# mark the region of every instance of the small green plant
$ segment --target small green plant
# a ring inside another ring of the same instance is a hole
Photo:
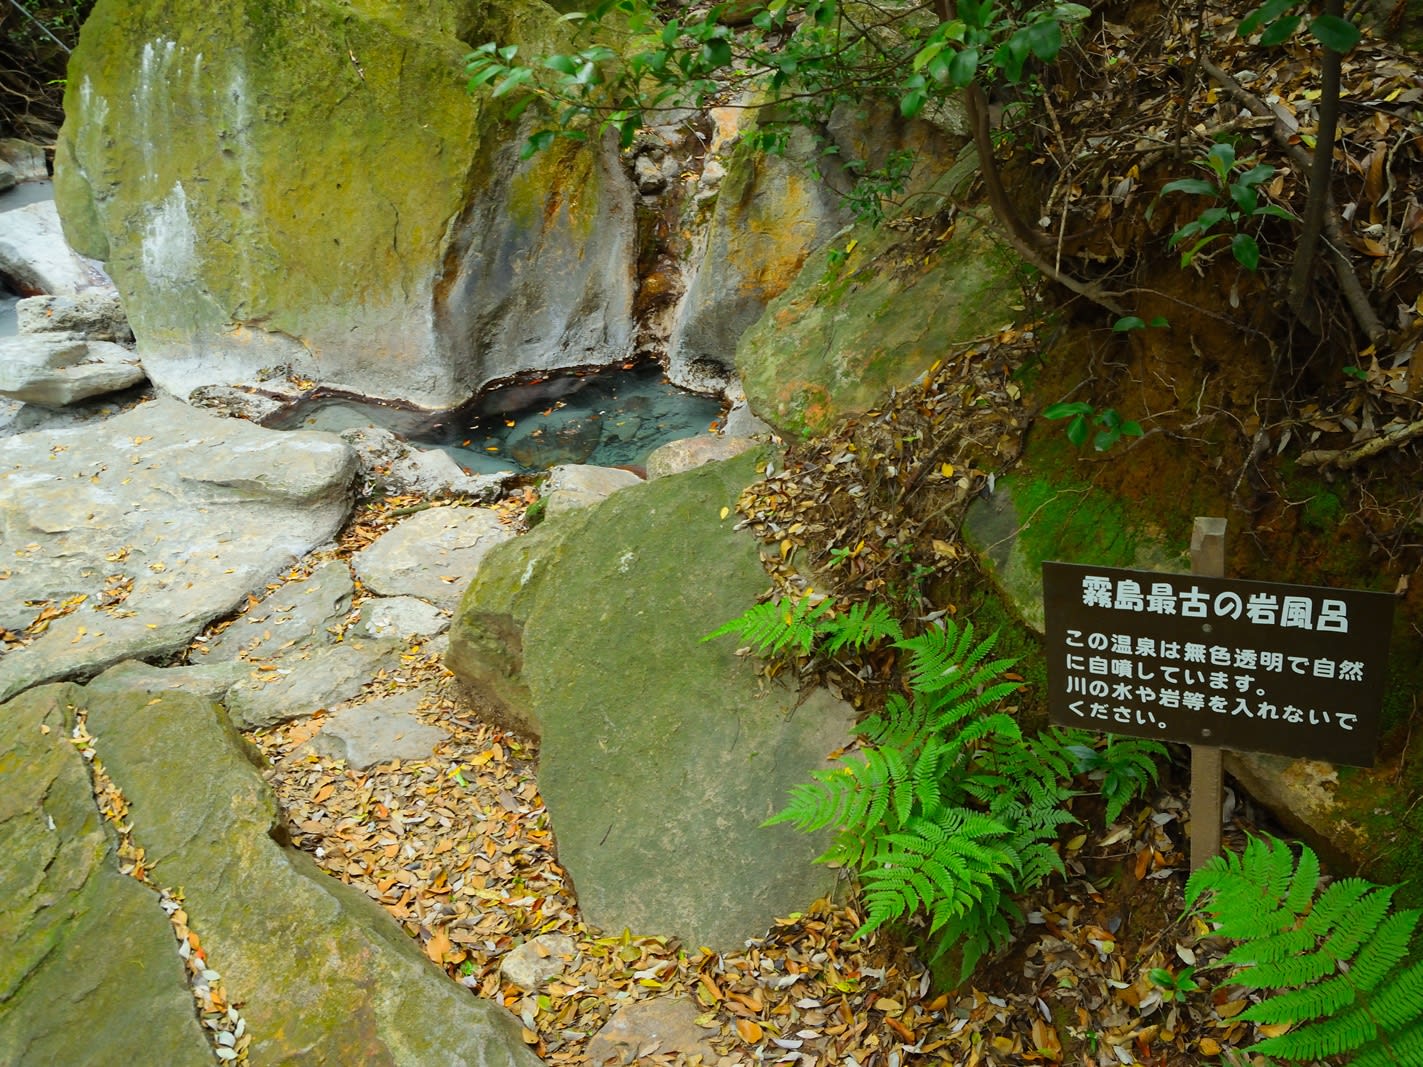
[[[909,656],[905,673],[909,692],[891,694],[883,710],[858,726],[863,748],[793,789],[787,807],[766,824],[789,823],[808,833],[833,826],[834,842],[819,859],[854,870],[860,879],[866,915],[860,935],[890,923],[923,919],[937,955],[956,943],[962,947],[962,974],[966,977],[982,956],[1005,945],[1021,913],[1012,898],[1064,868],[1055,846],[1060,826],[1076,821],[1066,807],[1086,733],[1054,729],[1028,737],[999,705],[1020,685],[1005,675],[1013,660],[992,657],[997,634],[977,640],[972,625],[949,621],[915,637],[903,638],[882,605],[857,605],[844,615],[813,614],[793,602],[778,601],[757,606],[712,634],[740,633],[767,649],[808,648],[823,634],[827,654],[884,637]],[[1124,738],[1108,762],[1115,769],[1122,753],[1136,753],[1136,743]],[[1139,779],[1116,771],[1123,782]]]
[[[1200,986],[1194,979],[1194,967],[1188,967],[1175,974],[1164,968],[1152,968],[1148,973],[1149,980],[1160,990],[1162,998],[1165,1002],[1185,1001],[1189,995],[1199,990]]]
[[[1166,183],[1161,193],[1183,192],[1209,197],[1219,202],[1177,230],[1168,241],[1169,247],[1186,246],[1181,253],[1181,267],[1187,267],[1208,244],[1226,236],[1225,232],[1210,232],[1225,222],[1233,232],[1230,237],[1232,254],[1241,266],[1252,272],[1259,268],[1260,250],[1257,237],[1241,228],[1250,220],[1270,216],[1293,221],[1294,215],[1278,205],[1261,201],[1260,186],[1274,177],[1275,167],[1262,163],[1235,172],[1245,164],[1237,161],[1234,146],[1227,141],[1213,144],[1204,157],[1193,162],[1211,175],[1210,179],[1185,178]]]
[[[1105,817],[1107,822],[1114,822],[1128,803],[1154,785],[1159,775],[1159,760],[1167,757],[1168,753],[1164,746],[1154,741],[1130,739],[1109,735],[1105,746],[1098,748],[1079,743],[1069,744],[1066,750],[1074,756],[1076,773],[1084,773],[1099,785],[1101,794],[1107,803]]]
[[[1391,910],[1392,887],[1379,886],[1360,878],[1339,879],[1319,893],[1320,869],[1316,855],[1303,846],[1297,861],[1290,845],[1271,837],[1252,838],[1242,854],[1216,857],[1189,878],[1186,893],[1187,904],[1215,919],[1216,935],[1239,942],[1220,962],[1239,966],[1227,980],[1232,985],[1278,992],[1243,1012],[1238,1019],[1263,1024],[1292,1026],[1292,1030],[1253,1045],[1248,1051],[1293,1060],[1310,1060],[1350,1053],[1352,1067],[1416,1067],[1423,1064],[1423,962],[1410,947],[1421,913],[1415,909]]]
[[[1070,419],[1066,431],[1066,436],[1073,445],[1080,448],[1086,442],[1094,424],[1099,428],[1093,439],[1094,449],[1099,452],[1107,451],[1124,436],[1140,437],[1143,433],[1142,427],[1135,421],[1123,419],[1113,407],[1099,410],[1084,402],[1062,402],[1049,405],[1042,413],[1048,419]]]
[[[1163,316],[1153,316],[1149,323],[1138,316],[1122,316],[1113,322],[1112,331],[1121,333],[1144,329],[1148,327],[1157,328],[1169,328],[1169,321]]]
[[[884,604],[856,603],[844,612],[836,612],[834,599],[807,596],[796,599],[778,598],[757,605],[703,637],[703,642],[732,633],[750,642],[758,655],[770,657],[787,652],[801,656],[809,655],[816,643],[827,656],[846,650],[857,652],[881,639],[887,638],[897,641],[902,638],[901,628]]]

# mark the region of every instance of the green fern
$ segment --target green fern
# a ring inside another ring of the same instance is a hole
[[[1230,978],[1231,985],[1280,991],[1242,1013],[1240,1019],[1265,1024],[1293,1023],[1294,1029],[1253,1046],[1251,1052],[1302,1061],[1353,1052],[1355,1067],[1423,1067],[1423,961],[1407,965],[1420,911],[1390,909],[1393,890],[1356,878],[1338,880],[1316,895],[1320,867],[1313,851],[1303,846],[1298,861],[1289,845],[1272,838],[1252,838],[1242,854],[1215,858],[1189,878],[1186,901],[1218,922],[1217,935],[1240,941],[1221,961],[1241,966]]]
[[[817,629],[826,638],[822,650],[825,655],[833,656],[846,649],[857,653],[883,639],[900,640],[904,637],[900,626],[885,604],[879,603],[872,605],[863,602],[852,605],[847,613],[825,617],[817,621]]]
[[[750,642],[759,656],[774,656],[789,648],[799,655],[807,655],[817,635],[817,621],[834,606],[829,598],[815,602],[808,596],[796,600],[781,598],[755,605],[739,616],[727,622],[702,638],[704,642],[723,635],[735,634]]]
[[[821,652],[859,651],[887,638],[903,653],[909,694],[891,694],[881,711],[858,726],[863,748],[792,789],[787,806],[766,824],[788,823],[805,832],[834,828],[832,844],[818,859],[858,872],[866,910],[861,935],[888,923],[922,922],[938,950],[961,944],[965,978],[983,955],[1001,949],[1022,917],[1012,898],[1065,869],[1056,845],[1061,827],[1076,820],[1066,808],[1083,757],[1072,747],[1088,735],[1054,729],[1026,738],[1011,715],[995,709],[1019,687],[1005,675],[1014,661],[992,655],[998,635],[978,638],[971,623],[949,621],[906,639],[885,606],[858,604],[837,613],[827,599],[811,610],[807,599],[760,604],[707,637],[736,632],[772,655],[786,648],[803,655],[818,644]],[[1152,742],[1124,742],[1098,762],[1123,802],[1156,778],[1152,757],[1164,750]]]
[[[1108,823],[1116,821],[1128,803],[1148,790],[1158,780],[1161,762],[1170,756],[1165,746],[1153,740],[1107,735],[1106,743],[1099,748],[1100,736],[1081,731],[1056,729],[1074,763],[1074,773],[1085,773],[1094,781],[1098,782],[1101,794],[1107,803],[1105,818]]]
[[[836,613],[834,599],[805,596],[799,599],[779,598],[756,605],[703,637],[702,642],[733,633],[751,642],[758,655],[770,658],[788,650],[799,656],[809,655],[818,642],[822,653],[830,657],[847,650],[855,654],[883,639],[902,640],[902,630],[885,604],[854,603],[845,613]]]

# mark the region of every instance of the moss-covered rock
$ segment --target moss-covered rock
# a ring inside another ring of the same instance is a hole
[[[494,546],[463,596],[451,622],[445,664],[473,694],[482,708],[516,730],[538,738],[543,729],[524,676],[524,626],[570,536],[575,536],[587,519],[588,511],[578,510],[541,522],[529,533]]]
[[[772,302],[758,322],[742,335],[736,350],[736,367],[754,412],[784,433],[801,438],[826,431],[841,417],[870,408],[892,388],[905,386],[959,345],[997,330],[1015,317],[1021,292],[1016,275],[1019,263],[976,224],[961,218],[951,239],[920,242],[895,229],[861,226],[812,255],[789,290]]]
[[[199,1026],[173,932],[154,892],[119,871],[114,845],[100,818],[85,761],[71,741],[72,707],[83,692],[70,684],[34,689],[0,707],[0,947],[0,1062],[18,1067],[58,1064],[93,1067],[117,1063],[150,1063],[186,1067],[213,1064],[212,1052]]]
[[[263,780],[254,755],[214,703],[185,693],[122,692],[106,685],[84,695],[100,759],[128,801],[135,842],[143,848],[157,882],[182,887],[191,927],[201,935],[209,966],[221,973],[230,999],[239,1004],[251,1038],[251,1062],[386,1065],[468,1064],[483,1067],[533,1067],[539,1062],[522,1042],[518,1021],[500,1006],[470,996],[426,959],[420,949],[375,902],[319,870],[308,856],[280,843],[286,836],[276,798]],[[166,1059],[140,1054],[132,1062],[167,1063]]]
[[[520,165],[512,131],[465,91],[460,68],[469,41],[514,35],[534,49],[558,38],[553,13],[535,0],[502,0],[489,6],[455,0],[277,5],[241,0],[194,4],[181,0],[99,1],[71,61],[64,130],[57,148],[56,195],[70,242],[88,255],[104,259],[124,296],[144,363],[157,385],[182,395],[201,384],[249,379],[281,366],[325,384],[435,407],[457,404],[487,380],[524,370],[519,358],[535,350],[543,362],[588,362],[589,349],[608,344],[621,357],[631,299],[631,212],[606,148],[568,148]]]
[[[543,729],[539,779],[558,844],[560,860],[574,880],[584,916],[603,929],[676,935],[687,944],[729,949],[765,932],[775,916],[802,908],[833,887],[832,873],[811,863],[826,842],[782,826],[760,826],[848,735],[853,712],[822,690],[803,694],[757,675],[753,662],[736,655],[732,638],[702,643],[702,635],[751,606],[767,584],[755,542],[726,511],[755,476],[758,453],[749,454],[622,490],[590,510],[545,577],[523,632],[524,675]]]

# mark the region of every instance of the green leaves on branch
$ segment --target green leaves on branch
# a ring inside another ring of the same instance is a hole
[[[581,49],[542,57],[526,58],[515,45],[485,44],[466,57],[470,90],[510,99],[509,115],[517,115],[534,102],[553,124],[536,135],[539,146],[577,130],[616,128],[624,145],[657,110],[694,106],[744,90],[768,90],[793,122],[814,126],[839,102],[893,102],[907,118],[976,80],[1019,82],[1031,61],[1054,62],[1071,27],[1089,16],[1089,8],[1075,3],[999,3],[995,0],[959,0],[956,17],[940,22],[927,1],[904,7],[868,5],[846,12],[838,0],[771,0],[747,25],[734,29],[722,22],[723,6],[714,6],[703,14],[661,22],[647,0],[606,0],[587,14],[564,15]]]
[[[1088,17],[1091,9],[1075,3],[1044,4],[1017,15],[1011,7],[999,9],[993,0],[960,0],[957,18],[938,24],[912,58],[910,76],[902,83],[899,107],[904,117],[916,117],[936,92],[963,89],[984,74],[989,82],[1000,77],[1013,85],[1021,81],[1030,57],[1049,64],[1056,59],[1064,43],[1064,27],[1070,27]]]
[[[1301,6],[1300,0],[1269,0],[1249,14],[1240,24],[1236,32],[1243,38],[1252,37],[1257,31],[1261,34],[1257,43],[1266,47],[1282,44],[1293,36],[1303,21],[1303,16],[1293,12]],[[1342,54],[1348,53],[1356,46],[1361,38],[1360,30],[1352,23],[1335,15],[1321,14],[1310,19],[1308,26],[1309,32],[1326,47]]]
[[[1210,232],[1223,222],[1236,231],[1229,236],[1232,254],[1241,266],[1253,272],[1258,269],[1261,253],[1256,237],[1241,228],[1249,219],[1271,217],[1293,220],[1294,215],[1276,204],[1261,201],[1260,187],[1274,176],[1276,168],[1265,163],[1246,168],[1236,160],[1234,146],[1226,141],[1213,145],[1205,156],[1192,162],[1212,175],[1210,179],[1184,178],[1167,183],[1162,189],[1162,195],[1178,192],[1210,197],[1219,202],[1177,230],[1169,240],[1169,247],[1186,246],[1181,255],[1181,267],[1187,267],[1207,245],[1228,235],[1223,232]]]

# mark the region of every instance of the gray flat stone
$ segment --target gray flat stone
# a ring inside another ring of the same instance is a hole
[[[618,490],[640,483],[643,479],[631,471],[591,465],[570,464],[552,467],[541,489],[541,494],[546,503],[546,513],[550,517],[596,504]]]
[[[654,450],[647,459],[646,467],[649,480],[687,471],[710,462],[729,459],[756,446],[757,442],[747,437],[733,437],[709,435],[702,435],[670,442]]]
[[[146,381],[146,375],[141,367],[132,362],[91,362],[47,371],[18,369],[12,365],[0,381],[0,395],[25,403],[54,408],[67,407],[84,400],[127,389]]]
[[[83,700],[83,691],[67,684],[30,691],[0,707],[0,952],[0,1063],[17,1067],[106,1067],[113,1064],[160,1064],[178,1067],[212,1067],[214,1057],[197,1021],[172,929],[154,892],[119,872],[113,844],[94,803],[88,769],[69,737],[73,719],[66,708]]]
[[[0,540],[7,548],[0,570],[0,626],[22,631],[41,609],[27,600],[60,607],[72,596],[88,598],[57,619],[30,645],[0,656],[0,700],[35,684],[65,678],[86,678],[126,658],[154,659],[181,651],[208,622],[234,611],[249,594],[337,532],[349,509],[355,456],[338,439],[322,434],[276,432],[240,421],[214,418],[170,399],[145,403],[103,422],[0,438]]]
[[[241,658],[255,662],[281,655],[291,648],[330,644],[336,639],[332,631],[348,611],[354,591],[354,583],[345,561],[332,560],[318,564],[306,579],[288,582],[270,593],[246,614],[235,620],[207,645],[206,661]]]
[[[453,610],[476,571],[480,562],[492,546],[513,536],[492,510],[448,505],[410,515],[352,558],[357,576],[370,591],[386,596],[407,595],[418,597],[446,609]]]
[[[234,725],[243,730],[258,729],[293,719],[307,717],[355,697],[380,670],[397,666],[403,643],[384,640],[354,638],[337,644],[296,649],[274,661],[270,670],[254,670],[229,690],[225,702]]]
[[[689,999],[675,997],[665,997],[624,1005],[616,1010],[605,1025],[591,1040],[588,1049],[588,1064],[593,1067],[636,1063],[654,1055],[681,1053],[688,1056],[700,1054],[706,1064],[716,1063],[719,1057],[710,1040],[716,1032],[700,1028],[695,1021],[700,1012]]]
[[[109,668],[89,683],[91,693],[100,689],[128,690],[133,689],[149,692],[181,691],[212,700],[220,700],[232,686],[247,677],[251,669],[249,664],[237,661],[206,663],[195,665],[161,668],[136,660],[128,660]]]
[[[4,225],[0,227],[0,270],[21,293],[73,294],[87,288],[112,284],[97,264],[80,257],[69,247],[64,238],[54,199],[35,202],[3,213]]]
[[[21,299],[16,305],[17,328],[21,334],[71,333],[85,338],[109,341],[128,341],[133,338],[117,290],[95,289],[72,295],[47,295]]]
[[[400,638],[443,634],[449,627],[451,620],[449,614],[416,597],[378,597],[367,600],[362,606],[354,630],[360,636]]]
[[[575,942],[568,935],[552,933],[537,936],[508,952],[500,962],[500,974],[505,980],[526,991],[534,991],[545,982],[566,972],[573,964],[577,952]]]
[[[416,717],[415,711],[425,694],[417,690],[347,706],[333,712],[316,735],[300,748],[329,758],[344,760],[350,768],[361,770],[395,759],[410,760],[429,758],[437,744],[448,738],[448,733],[440,728],[426,724]]]

